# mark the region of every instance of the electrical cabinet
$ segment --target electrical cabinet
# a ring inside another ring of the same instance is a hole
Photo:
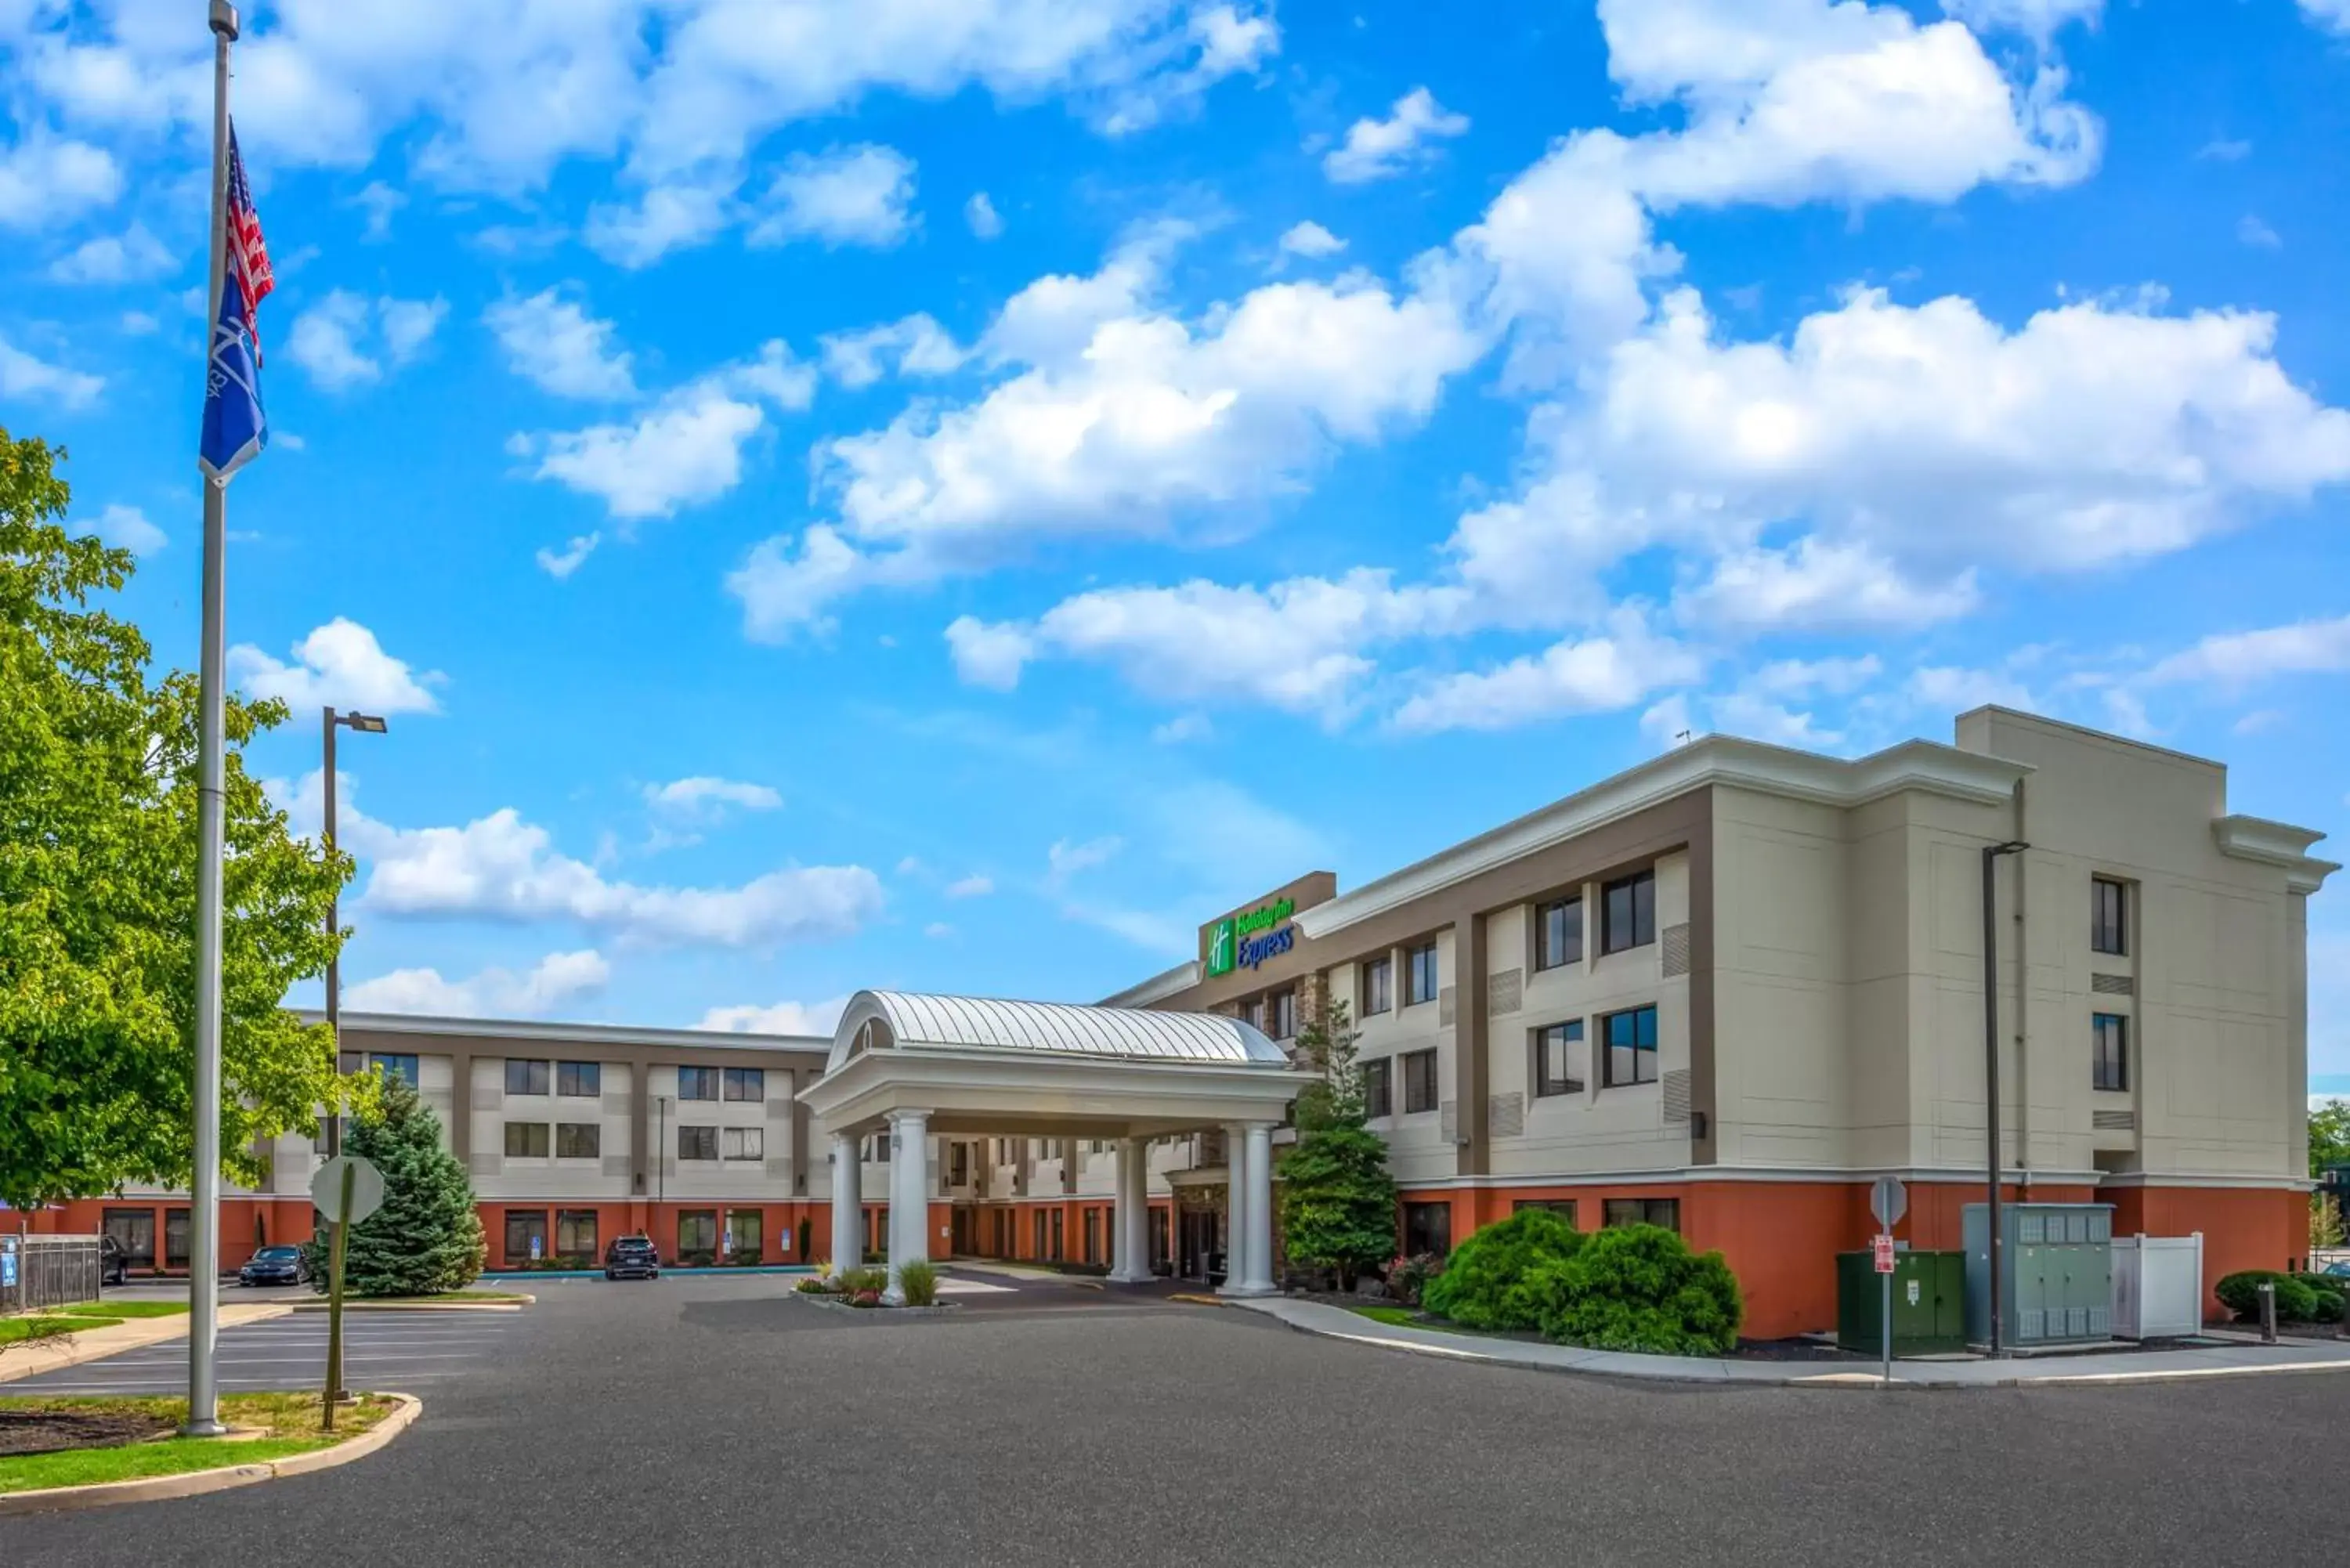
[[[2112,1206],[2021,1202],[2002,1205],[1999,1287],[2004,1346],[2018,1349],[2103,1342],[2112,1337]],[[1973,1204],[1961,1210],[1966,1274],[1966,1335],[1972,1344],[1989,1344],[1991,1287],[1987,1204]]]
[[[1892,1282],[1893,1355],[1898,1357],[1962,1351],[1965,1347],[1965,1260],[1962,1251],[1898,1251]],[[1838,1253],[1838,1348],[1882,1356],[1884,1295],[1882,1278],[1875,1272],[1872,1251]]]

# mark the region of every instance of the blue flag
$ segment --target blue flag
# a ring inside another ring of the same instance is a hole
[[[266,420],[258,382],[257,354],[242,286],[233,274],[224,279],[209,363],[200,450],[200,467],[220,483],[264,450],[267,441]]]

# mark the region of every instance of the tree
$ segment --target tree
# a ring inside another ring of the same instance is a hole
[[[1344,1289],[1352,1289],[1357,1272],[1387,1262],[1394,1252],[1397,1187],[1387,1167],[1386,1142],[1367,1129],[1364,1085],[1354,1058],[1357,1033],[1350,1028],[1347,1007],[1343,1002],[1330,1003],[1326,1015],[1301,1025],[1296,1044],[1299,1058],[1318,1075],[1297,1097],[1295,1118],[1300,1139],[1281,1162],[1280,1204],[1286,1251],[1293,1262],[1336,1270]]]
[[[439,1120],[402,1077],[384,1077],[372,1104],[363,1107],[346,1128],[345,1151],[371,1160],[382,1176],[385,1199],[377,1212],[351,1227],[345,1242],[346,1291],[360,1296],[426,1295],[463,1289],[478,1277],[486,1259],[485,1241],[470,1181],[463,1165],[442,1147]],[[328,1287],[329,1225],[321,1222],[307,1248],[313,1287],[323,1293]]]
[[[195,679],[175,672],[150,684],[150,648],[136,628],[92,604],[130,580],[132,556],[65,530],[70,490],[56,471],[63,452],[0,430],[0,1200],[16,1208],[105,1192],[129,1183],[182,1186],[192,1178],[198,713]],[[281,702],[227,701],[222,1145],[225,1173],[249,1184],[264,1176],[255,1141],[313,1124],[318,1107],[338,1098],[332,1036],[278,1005],[294,981],[321,972],[340,938],[323,929],[329,903],[350,863],[297,838],[242,765],[241,748],[287,716]]]
[[[2331,1166],[2350,1166],[2350,1103],[2334,1100],[2308,1114],[2309,1175],[2314,1179],[2323,1179]]]

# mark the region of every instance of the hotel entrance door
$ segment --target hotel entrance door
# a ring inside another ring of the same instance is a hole
[[[1222,1216],[1214,1210],[1182,1210],[1178,1215],[1179,1248],[1176,1271],[1181,1278],[1209,1284],[1221,1283],[1224,1276],[1225,1262],[1222,1231]]]

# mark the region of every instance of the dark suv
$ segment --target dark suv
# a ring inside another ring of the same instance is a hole
[[[641,1236],[618,1237],[608,1246],[604,1263],[606,1278],[611,1282],[625,1278],[658,1279],[660,1272],[660,1260],[657,1249],[649,1238]]]

